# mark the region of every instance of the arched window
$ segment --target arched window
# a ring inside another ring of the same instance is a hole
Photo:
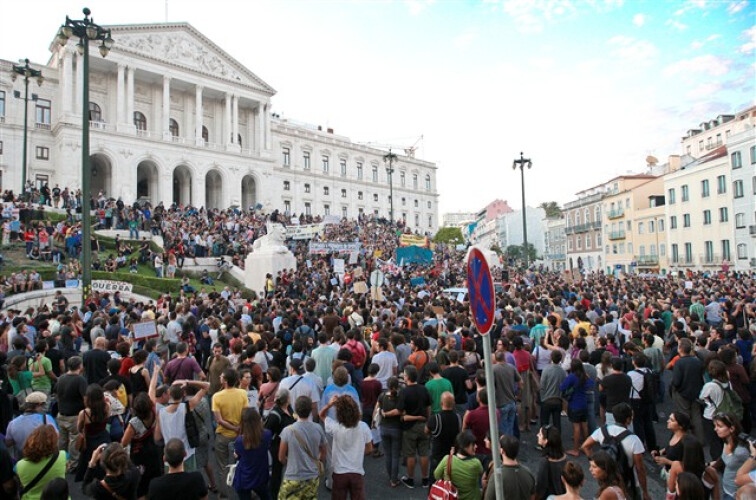
[[[202,139],[204,140],[205,144],[209,143],[209,132],[206,126],[203,126],[202,129]]]
[[[133,122],[137,130],[142,131],[147,131],[147,121],[145,116],[142,112],[135,111],[133,115]]]
[[[95,122],[102,122],[102,114],[100,106],[94,102],[89,102],[89,120]]]
[[[172,137],[178,137],[179,135],[179,126],[176,120],[170,118],[169,123],[169,131]]]

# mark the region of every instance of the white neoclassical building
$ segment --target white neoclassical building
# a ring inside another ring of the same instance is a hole
[[[88,106],[92,168],[92,190],[129,201],[142,197],[168,204],[172,202],[215,208],[261,204],[265,210],[277,209],[294,213],[330,214],[356,217],[359,213],[389,216],[392,187],[394,218],[404,218],[412,229],[422,232],[435,232],[438,226],[438,199],[435,164],[400,154],[390,181],[383,158],[385,151],[359,144],[330,130],[277,117],[271,110],[274,89],[187,23],[156,24],[111,26],[114,45],[107,58],[100,57],[94,44],[90,50],[90,96]],[[41,87],[31,80],[29,109],[27,180],[75,188],[81,185],[81,145],[83,63],[72,39],[65,48],[54,42],[50,43],[51,57],[46,65],[32,65],[46,77]],[[24,115],[23,78],[12,81],[12,61],[0,59],[0,188],[20,191]]]

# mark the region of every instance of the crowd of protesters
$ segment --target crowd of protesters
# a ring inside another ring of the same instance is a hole
[[[334,273],[334,255],[308,254],[307,241],[288,241],[298,267],[269,277],[252,298],[228,289],[208,292],[180,289],[147,303],[113,294],[98,294],[81,308],[71,307],[61,293],[47,306],[0,312],[0,422],[7,449],[0,449],[0,494],[33,499],[67,498],[71,486],[102,499],[230,497],[316,499],[322,482],[336,499],[369,497],[364,460],[385,460],[385,483],[391,487],[429,489],[436,479],[450,479],[463,499],[495,499],[492,454],[501,454],[506,498],[578,499],[587,480],[593,483],[601,500],[650,498],[648,481],[660,474],[670,499],[755,498],[756,448],[748,438],[756,412],[756,365],[753,340],[756,333],[756,280],[753,275],[688,273],[661,278],[563,275],[541,269],[494,271],[500,285],[495,322],[489,336],[495,355],[483,360],[483,337],[474,329],[464,297],[443,292],[464,282],[464,251],[437,244],[431,265],[399,265],[391,258],[405,227],[382,219],[363,218],[325,225],[319,241],[360,242],[361,251],[343,273]],[[207,255],[243,256],[270,222],[293,224],[289,215],[197,210],[190,207],[132,206],[118,210],[115,221],[138,221],[138,232],[155,224],[166,254],[145,253],[149,261],[180,267],[180,260]],[[523,435],[532,435],[542,455],[534,464],[518,461]],[[378,267],[386,274],[380,293],[363,293],[368,274]],[[500,443],[490,442],[488,405],[495,398]],[[154,321],[156,334],[149,338],[135,337],[135,325]],[[487,392],[484,363],[492,362],[494,395]],[[26,274],[15,291],[27,291],[38,281]],[[673,411],[663,416],[660,403],[671,397]],[[669,433],[656,432],[653,422],[665,420]],[[579,456],[588,456],[590,467],[584,471]],[[299,224],[322,222],[302,215]],[[65,267],[77,262],[75,250]]]

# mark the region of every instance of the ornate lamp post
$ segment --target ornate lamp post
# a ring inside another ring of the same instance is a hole
[[[90,16],[91,12],[89,8],[83,8],[84,20],[72,20],[67,16],[57,35],[57,40],[62,46],[66,45],[70,37],[77,37],[79,41],[77,47],[79,54],[83,56],[82,134],[82,258],[82,290],[83,296],[82,307],[91,296],[91,211],[90,207],[91,191],[90,185],[91,177],[89,146],[89,45],[89,41],[100,41],[99,51],[102,57],[107,56],[114,42],[111,36],[111,31],[96,24]]]
[[[386,171],[388,175],[389,182],[390,188],[390,220],[392,224],[394,221],[394,211],[393,207],[394,203],[393,196],[393,175],[394,171],[393,164],[397,162],[398,158],[396,154],[392,153],[391,149],[389,147],[389,152],[385,155],[383,157],[384,162],[388,164]]]
[[[532,161],[523,157],[522,151],[520,154],[520,158],[513,161],[513,170],[515,170],[519,167],[521,171],[522,195],[522,207],[523,229],[523,236],[524,240],[523,244],[525,269],[527,269],[528,265],[528,248],[527,231],[526,212],[525,191],[524,170],[526,166],[529,170],[532,166]]]
[[[28,138],[28,107],[29,95],[28,90],[30,78],[37,78],[38,87],[42,85],[44,78],[41,71],[31,68],[29,64],[29,59],[24,59],[24,65],[12,65],[12,71],[11,78],[14,82],[20,74],[24,79],[24,119],[23,142],[22,177],[22,183],[20,195],[24,198],[27,179],[27,152],[28,148],[27,144]],[[14,91],[15,98],[20,98],[20,92]],[[32,100],[36,101],[37,95],[32,93]]]

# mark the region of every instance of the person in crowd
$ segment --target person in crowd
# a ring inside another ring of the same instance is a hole
[[[58,425],[55,419],[50,414],[46,412],[47,402],[47,395],[41,392],[31,392],[26,398],[22,414],[12,420],[8,425],[5,436],[5,443],[16,459],[22,458],[25,444],[28,438],[36,428],[45,425],[52,425],[58,433]]]
[[[78,414],[77,423],[78,436],[76,445],[80,453],[80,458],[75,478],[77,482],[83,480],[94,452],[103,445],[107,445],[111,441],[107,426],[110,410],[110,406],[101,387],[97,384],[90,384],[87,389],[84,400],[85,408]],[[93,463],[98,463],[95,459]]]
[[[723,500],[729,500],[734,499],[738,488],[736,484],[736,478],[738,471],[745,462],[750,456],[748,445],[741,437],[742,428],[739,420],[733,416],[728,414],[721,413],[714,416],[715,431],[718,437],[725,444],[721,456],[717,459],[708,464],[722,473],[721,481],[723,493]]]
[[[252,499],[252,491],[261,500],[266,500],[270,499],[268,486],[269,480],[269,468],[268,451],[271,447],[272,431],[263,428],[262,418],[258,410],[252,406],[243,409],[241,419],[241,432],[234,442],[234,452],[238,460],[233,480],[233,487],[240,500]]]
[[[632,356],[633,369],[628,372],[632,385],[630,402],[633,412],[633,428],[647,449],[652,452],[658,449],[656,436],[652,421],[655,416],[654,407],[655,399],[655,386],[651,383],[647,383],[653,381],[653,371],[647,366],[647,357],[642,353],[638,352]]]
[[[284,428],[281,434],[281,440],[278,456],[280,462],[286,466],[282,484],[279,491],[279,498],[295,497],[300,498],[316,498],[320,481],[320,477],[327,450],[327,442],[325,433],[319,425],[310,421],[310,416],[313,406],[313,401],[307,396],[301,396],[295,401],[296,422]]]
[[[137,491],[138,498],[144,497],[148,491],[150,481],[162,475],[163,467],[160,451],[154,440],[157,421],[157,415],[148,394],[140,391],[135,397],[132,404],[132,415],[127,424],[121,443],[123,447],[130,447],[130,457],[133,464],[141,468],[142,473]]]
[[[629,404],[632,385],[632,381],[628,375],[624,372],[624,364],[622,358],[614,356],[611,360],[611,372],[600,380],[600,391],[604,395],[606,402],[604,419],[607,424],[614,424],[613,407],[621,403]]]
[[[561,367],[561,363],[563,356],[562,352],[558,350],[553,350],[550,355],[551,363],[544,368],[540,378],[540,387],[539,391],[541,404],[540,409],[540,422],[541,426],[545,426],[549,424],[557,428],[561,434],[561,429],[562,393],[560,388],[567,377],[566,371]]]
[[[264,422],[265,429],[270,431],[272,435],[272,439],[270,447],[270,453],[272,462],[270,482],[270,495],[272,499],[277,499],[282,479],[283,468],[283,464],[279,459],[279,454],[281,439],[281,434],[284,429],[295,422],[290,405],[290,395],[287,389],[281,388],[276,394],[274,400],[274,406],[270,411]]]
[[[170,387],[168,404],[159,410],[154,436],[157,441],[162,440],[166,442],[174,438],[179,439],[184,443],[184,469],[188,472],[197,470],[197,466],[195,454],[195,448],[190,445],[186,429],[186,418],[194,418],[190,414],[205,396],[209,387],[209,383],[195,380],[176,380]],[[186,392],[185,388],[187,385],[197,387],[198,391],[190,400],[185,400]]]
[[[400,453],[402,441],[402,431],[401,412],[398,408],[399,380],[396,376],[391,376],[387,383],[387,390],[379,397],[378,402],[380,409],[382,418],[380,427],[381,439],[381,443],[384,449],[386,472],[389,478],[390,485],[395,488],[401,484],[399,477]]]
[[[667,494],[672,496],[675,492],[677,483],[680,474],[688,473],[693,475],[707,493],[707,496],[714,496],[716,500],[720,499],[720,492],[719,477],[716,471],[713,467],[709,467],[705,461],[703,446],[692,434],[684,437],[682,441],[682,455],[680,459],[671,463],[667,480]]]
[[[290,394],[290,398],[295,401],[302,396],[307,396],[313,404],[313,406],[308,414],[317,416],[318,410],[318,404],[320,403],[321,397],[317,387],[304,377],[305,372],[303,363],[301,359],[295,359],[291,361],[289,369],[289,376],[281,380],[280,387],[288,390]],[[347,383],[340,378],[338,379],[342,383],[339,387],[345,388]],[[324,393],[328,392],[328,386]],[[352,389],[356,395],[356,390]]]
[[[458,435],[451,453],[443,458],[434,470],[434,478],[439,479],[444,478],[451,481],[457,489],[459,500],[481,500],[481,491],[478,484],[483,471],[483,466],[476,456],[476,437],[468,431],[462,431]]]
[[[233,368],[228,368],[219,376],[223,389],[212,396],[212,411],[217,424],[214,450],[219,469],[224,472],[231,461],[230,447],[241,431],[241,423],[242,411],[249,405],[246,391],[237,387],[238,383],[238,374]],[[222,492],[225,485],[221,485]]]
[[[459,365],[459,352],[453,349],[449,354],[449,359],[450,365],[442,371],[442,377],[450,381],[452,385],[453,391],[455,398],[455,410],[461,418],[467,409],[467,387],[470,382],[467,372],[464,368]]]
[[[45,486],[56,477],[65,479],[66,469],[66,456],[64,452],[60,452],[57,445],[58,433],[52,425],[43,425],[34,429],[25,442],[23,450],[23,458],[15,465],[21,487],[21,500],[38,500]]]
[[[186,456],[187,452],[183,441],[177,438],[172,438],[165,443],[163,459],[168,466],[168,473],[151,481],[149,485],[148,498],[158,500],[184,499],[189,500],[207,500],[208,492],[204,479],[199,471],[185,472]]]
[[[506,498],[514,500],[529,500],[535,497],[536,490],[535,483],[535,478],[530,470],[518,462],[517,458],[520,447],[520,441],[512,435],[504,435],[500,437],[500,451],[502,463],[502,482],[506,487]],[[493,482],[492,468],[489,468],[486,481],[485,492],[483,500],[496,500],[495,490]]]
[[[676,410],[687,413],[691,417],[692,431],[700,441],[704,442],[702,415],[702,409],[698,399],[703,386],[703,365],[700,359],[694,354],[692,341],[687,338],[681,338],[678,343],[679,357],[673,366],[671,385],[672,399]]]
[[[562,475],[561,479],[566,491],[564,494],[558,495],[550,495],[546,500],[582,500],[582,496],[580,495],[580,491],[584,483],[584,474],[582,468],[574,462],[568,460],[562,471]]]
[[[552,425],[547,425],[540,428],[537,434],[537,445],[543,453],[543,457],[538,463],[536,478],[536,498],[539,500],[544,500],[551,495],[560,495],[566,492],[564,485],[561,480],[561,475],[567,461],[567,456],[564,451],[560,430]]]
[[[599,488],[597,500],[625,500],[629,498],[624,486],[624,480],[619,473],[618,466],[614,459],[606,452],[602,450],[590,456],[590,465],[589,469],[591,474],[598,484]]]
[[[455,411],[455,400],[452,392],[446,392],[441,395],[441,411],[431,416],[426,426],[426,431],[431,437],[431,456],[430,469],[434,470],[443,457],[449,454],[456,438],[461,430],[462,422],[460,417]]]
[[[495,357],[495,363],[493,367],[494,384],[496,399],[496,403],[498,407],[499,431],[501,435],[515,435],[515,423],[517,411],[516,404],[517,402],[516,395],[522,386],[522,380],[516,368],[506,361],[506,357],[504,352],[496,352]]]
[[[61,451],[68,452],[69,459],[68,464],[68,470],[76,470],[78,466],[79,451],[76,446],[76,442],[78,435],[78,416],[85,406],[84,399],[87,389],[87,381],[83,375],[83,362],[81,357],[73,356],[67,360],[68,371],[57,380],[56,391],[58,406],[58,412],[57,421],[60,427],[60,434],[58,446]]]
[[[98,500],[110,500],[114,499],[135,500],[137,496],[137,489],[140,482],[140,470],[132,465],[125,449],[118,443],[103,444],[96,447],[88,459],[86,473],[83,479],[84,483],[83,490],[86,496]]]
[[[430,416],[431,401],[429,392],[425,386],[418,383],[419,372],[412,363],[404,367],[405,387],[398,392],[397,409],[400,413],[400,419],[402,423],[402,456],[406,459],[407,467],[407,475],[401,478],[402,483],[409,488],[414,488],[414,476],[417,456],[420,456],[420,467],[423,487],[427,487],[429,483],[429,467],[430,441],[429,437],[425,432],[425,425]]]
[[[691,425],[689,416],[683,412],[671,412],[667,420],[667,428],[672,434],[667,446],[656,451],[652,450],[651,454],[658,465],[662,466],[664,471],[662,477],[666,477],[673,462],[682,460],[683,444],[682,440],[689,433]]]
[[[97,337],[94,341],[94,348],[84,353],[83,358],[84,371],[88,384],[95,384],[102,380],[108,376],[108,367],[107,365],[111,358],[107,351],[108,340],[104,337]]]
[[[564,394],[568,394],[568,417],[573,425],[573,449],[566,452],[573,457],[579,456],[579,446],[583,439],[587,438],[588,432],[587,419],[588,421],[588,414],[587,391],[593,389],[593,382],[585,373],[582,361],[576,358],[571,361],[570,373],[561,385],[560,389]]]

